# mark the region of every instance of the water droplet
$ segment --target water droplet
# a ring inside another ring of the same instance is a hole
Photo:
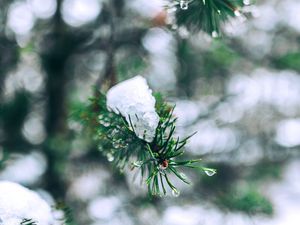
[[[241,12],[240,11],[236,9],[234,12],[234,13],[236,17],[240,17],[241,16]]]
[[[121,143],[117,141],[113,141],[112,145],[113,147],[113,148],[117,149],[122,147]]]
[[[181,0],[180,3],[180,8],[183,10],[187,10],[189,6],[188,5],[189,3],[185,0]]]
[[[108,127],[109,127],[110,123],[109,122],[105,122],[104,121],[103,126]]]
[[[213,31],[212,33],[212,37],[215,38],[217,38],[219,36],[217,32],[218,31]]]
[[[158,192],[155,192],[153,195],[159,198],[162,198],[163,196],[163,194]]]
[[[174,30],[177,30],[178,29],[178,25],[177,24],[173,24],[171,28]]]
[[[221,11],[219,10],[217,10],[217,12],[220,16],[221,15]]]
[[[205,5],[206,4],[206,0],[203,0],[203,4]]]
[[[114,159],[114,157],[112,153],[109,153],[106,155],[109,162],[112,162]]]
[[[176,189],[172,189],[172,194],[174,197],[178,197],[180,195],[180,191]]]
[[[105,127],[108,127],[110,124],[108,121],[103,118],[101,119],[99,119],[99,123]],[[100,117],[100,116],[99,115],[99,117]]]
[[[207,174],[205,175],[212,176],[216,174],[216,170],[212,169],[206,169],[203,171]]]
[[[250,5],[251,3],[251,1],[249,0],[243,0],[243,4],[246,5]]]
[[[117,129],[113,129],[111,132],[111,135],[114,136],[118,133],[118,130]]]
[[[138,168],[139,168],[143,165],[143,161],[136,161],[132,163],[132,166]]]

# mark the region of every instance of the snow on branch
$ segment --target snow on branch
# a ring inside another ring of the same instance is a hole
[[[176,122],[177,118],[173,114],[174,107],[167,104],[159,93],[152,97],[152,92],[149,88],[145,79],[140,76],[135,77],[120,83],[110,89],[106,96],[100,92],[97,92],[96,96],[91,99],[91,103],[87,111],[81,114],[81,118],[85,123],[86,127],[90,130],[97,141],[99,150],[107,157],[108,161],[113,162],[122,172],[126,165],[132,170],[136,169],[140,170],[142,177],[144,177],[150,195],[165,195],[171,191],[173,195],[177,196],[180,192],[174,185],[172,181],[175,177],[185,183],[191,183],[181,169],[186,168],[200,169],[210,176],[217,172],[213,169],[207,168],[200,165],[200,159],[187,160],[183,158],[185,145],[193,135],[183,138],[175,137]]]

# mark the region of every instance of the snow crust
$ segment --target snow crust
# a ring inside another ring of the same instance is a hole
[[[156,129],[158,125],[159,121],[159,117],[155,110],[155,99],[152,95],[152,91],[149,87],[146,81],[143,77],[138,75],[128,80],[122,82],[114,86],[108,91],[107,96],[107,105],[108,109],[113,111],[118,114],[121,113],[121,115],[125,117],[129,125],[131,120],[135,132],[138,137],[148,142],[152,142],[155,136]]]
[[[0,181],[0,225],[20,225],[23,219],[31,219],[39,225],[53,225],[54,221],[50,206],[36,193],[16,183],[5,181]]]

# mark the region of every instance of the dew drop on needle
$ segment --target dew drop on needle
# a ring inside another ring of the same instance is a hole
[[[174,189],[172,190],[172,194],[174,197],[178,197],[180,195],[180,191],[176,189]]]
[[[208,176],[212,176],[216,174],[216,171],[214,170],[205,170],[206,175]]]
[[[180,8],[183,10],[187,10],[189,6],[187,1],[183,0],[181,0],[180,3]]]

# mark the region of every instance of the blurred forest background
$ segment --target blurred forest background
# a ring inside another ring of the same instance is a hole
[[[296,0],[279,0],[243,1],[247,5],[243,10],[248,19],[241,15],[222,25],[223,37],[213,37],[203,32],[190,33],[186,28],[171,24],[163,6],[165,2],[156,0],[0,0],[0,179],[14,181],[38,191],[50,201],[62,201],[72,209],[74,224],[145,225],[208,225],[229,224],[298,225],[300,220],[300,161],[299,157],[300,131],[300,2]],[[104,81],[115,82],[125,80],[138,74],[145,76],[153,90],[163,93],[172,104],[176,104],[175,114],[179,117],[177,134],[183,136],[198,131],[188,144],[187,154],[194,158],[200,157],[210,166],[219,170],[214,177],[208,177],[199,172],[187,171],[193,183],[191,187],[178,183],[181,193],[180,198],[171,197],[149,199],[142,185],[132,180],[134,174],[131,170],[121,172],[115,171],[105,157],[101,155],[91,137],[82,132],[82,126],[72,113],[88,104],[88,98],[93,95],[93,86],[99,87]]]

